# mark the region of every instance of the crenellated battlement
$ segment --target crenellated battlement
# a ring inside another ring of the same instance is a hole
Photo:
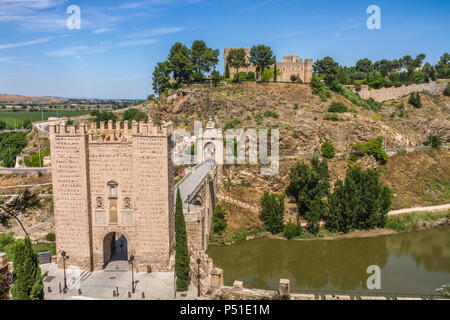
[[[50,124],[49,129],[50,135],[56,135],[79,136],[88,135],[89,139],[89,142],[96,142],[100,141],[111,142],[129,141],[134,136],[170,136],[173,132],[173,125],[170,121],[159,126],[150,121],[146,123],[142,121],[138,122],[133,120],[130,125],[128,121],[123,122],[119,121],[114,122],[110,120],[109,122],[101,121],[98,125],[95,121],[88,126],[82,123],[78,126],[67,126],[64,124],[54,123]]]

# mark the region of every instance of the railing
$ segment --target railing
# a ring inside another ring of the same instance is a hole
[[[324,290],[319,290],[306,289],[302,290],[291,290],[291,294],[307,294],[314,295],[316,299],[325,299],[325,296],[347,296],[354,299],[361,299],[361,297],[383,297],[389,300],[395,300],[398,298],[419,298],[424,300],[443,299],[450,299],[450,298],[440,295],[436,294],[414,293],[405,293],[383,292],[374,292],[352,291]]]

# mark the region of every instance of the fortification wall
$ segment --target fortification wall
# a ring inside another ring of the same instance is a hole
[[[441,94],[444,90],[447,84],[445,83],[440,83],[432,82],[430,83],[414,84],[407,86],[403,85],[397,88],[394,87],[377,89],[371,89],[367,86],[362,86],[361,91],[358,92],[362,99],[367,99],[372,98],[378,102],[382,102],[388,100],[397,98],[411,93],[417,91],[426,91],[430,92],[434,94]],[[355,91],[354,87],[350,86],[354,91]]]
[[[53,161],[53,184],[55,208],[55,218],[58,260],[61,251],[65,250],[70,257],[70,263],[84,269],[101,269],[110,260],[112,233],[119,233],[127,237],[128,255],[134,254],[136,270],[144,270],[149,263],[155,271],[167,271],[174,243],[174,215],[173,166],[171,156],[173,145],[170,137],[173,130],[171,123],[165,124],[160,128],[152,123],[133,122],[130,131],[127,120],[123,125],[109,121],[106,127],[103,121],[98,128],[94,122],[88,130],[82,123],[79,128],[56,125],[50,126],[50,138]]]
[[[188,237],[188,248],[190,255],[190,276],[191,280],[196,287],[200,280],[200,290],[202,295],[206,295],[210,291],[218,288],[223,285],[223,270],[214,266],[213,261],[193,240]],[[197,277],[200,273],[200,278]]]

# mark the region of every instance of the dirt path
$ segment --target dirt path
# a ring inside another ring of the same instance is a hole
[[[440,205],[424,207],[420,207],[408,208],[390,211],[388,214],[389,215],[394,215],[408,213],[415,212],[434,211],[438,211],[449,210],[450,208],[450,204],[443,204],[445,205]]]

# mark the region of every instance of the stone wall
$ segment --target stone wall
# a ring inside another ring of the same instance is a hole
[[[188,248],[190,255],[190,275],[191,281],[197,288],[198,282],[198,275],[200,270],[200,290],[202,295],[206,295],[208,291],[213,291],[223,285],[223,270],[214,266],[213,261],[192,239],[188,238]],[[197,263],[199,258],[200,260],[200,264]]]
[[[10,276],[9,266],[7,254],[5,253],[0,253],[0,300],[8,300],[9,298]]]
[[[83,124],[78,128],[61,125],[50,125],[50,139],[53,171],[52,175],[55,211],[55,220],[58,260],[63,249],[70,257],[67,263],[89,270],[103,268],[108,261],[113,233],[119,233],[126,237],[127,241],[128,256],[134,254],[136,270],[145,270],[147,265],[151,265],[153,271],[165,271],[170,269],[169,262],[174,243],[174,215],[173,166],[171,156],[173,144],[170,138],[173,129],[171,123],[165,124],[160,128],[152,123],[133,122],[130,131],[127,120],[121,128],[120,120],[114,124],[110,120],[106,127],[103,121],[98,128],[94,122],[89,129]]]
[[[397,88],[394,87],[377,89],[371,89],[367,86],[362,86],[361,91],[358,92],[362,99],[367,99],[372,98],[378,102],[382,102],[388,100],[397,98],[411,93],[417,91],[426,91],[430,92],[434,94],[441,94],[444,90],[447,84],[445,83],[440,83],[432,82],[430,83],[414,84],[407,86],[403,85]],[[354,90],[353,86],[349,87]]]

